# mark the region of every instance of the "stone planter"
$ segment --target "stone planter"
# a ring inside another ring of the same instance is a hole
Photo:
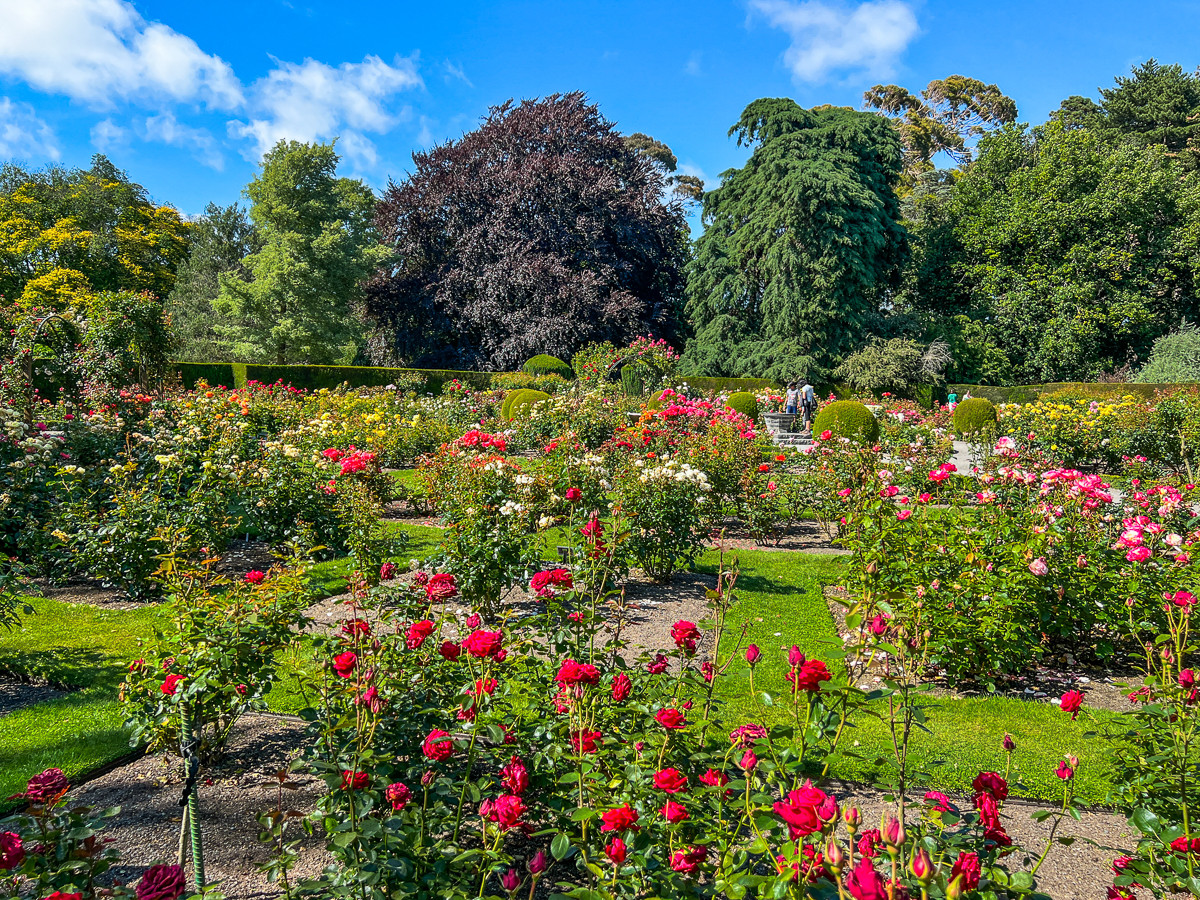
[[[793,425],[797,417],[797,414],[792,414],[780,412],[768,412],[762,414],[765,425],[768,432],[773,434],[784,433],[791,433]]]

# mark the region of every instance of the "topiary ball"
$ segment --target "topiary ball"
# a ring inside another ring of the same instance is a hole
[[[725,403],[727,407],[745,415],[753,420],[757,420],[759,412],[757,398],[753,393],[746,391],[740,391],[731,394]]]
[[[550,399],[550,394],[542,391],[530,389],[525,389],[516,392],[514,397],[508,405],[508,412],[506,417],[510,420],[525,416],[535,403]]]
[[[995,425],[998,419],[997,409],[992,402],[984,398],[971,398],[957,403],[953,416],[953,424],[956,434],[967,437],[986,432],[990,428]]]
[[[833,438],[847,438],[857,444],[872,444],[878,439],[880,430],[878,421],[869,409],[859,401],[834,401],[821,409],[813,423],[813,434],[820,434],[828,430]]]
[[[545,354],[540,354],[528,360],[522,367],[522,371],[528,374],[536,376],[543,375],[557,375],[567,380],[574,379],[574,372],[567,363],[553,356]]]
[[[646,408],[657,411],[663,408],[665,406],[663,396],[666,390],[660,390],[651,395],[651,396],[646,402]]]

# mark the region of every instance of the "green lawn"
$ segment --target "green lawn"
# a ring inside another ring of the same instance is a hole
[[[5,717],[0,732],[0,798],[20,791],[29,775],[56,765],[72,776],[96,769],[130,751],[116,692],[129,661],[139,656],[139,639],[149,639],[166,614],[164,606],[114,610],[29,597],[36,611],[13,633],[0,632],[0,671],[42,679],[78,690],[65,697],[29,707]],[[1000,742],[1005,731],[1014,735],[1018,745],[1016,794],[1051,798],[1060,786],[1052,773],[1062,753],[1074,753],[1082,758],[1077,784],[1082,799],[1099,803],[1107,792],[1107,753],[1102,741],[1086,735],[1085,715],[1076,724],[1053,705],[998,698],[942,700],[931,715],[932,735],[919,734],[913,745],[914,763],[933,773],[932,780],[940,789],[965,790],[978,770],[1004,768]],[[764,651],[756,673],[756,687],[776,695],[786,693],[786,649],[795,643],[808,655],[820,658],[837,645],[834,624],[823,597],[823,587],[843,579],[845,557],[766,551],[739,551],[726,557],[738,561],[740,572],[731,626],[749,622],[748,637]],[[872,781],[883,771],[876,761],[890,750],[887,736],[880,720],[865,715],[847,736],[830,772],[835,776],[858,781]],[[744,666],[737,666],[722,691],[730,721],[781,719],[782,710],[762,708],[750,695]],[[305,705],[294,670],[308,665],[308,644],[303,642],[284,663],[285,673],[266,699],[269,709],[294,713]],[[318,564],[313,571],[313,590],[320,597],[342,592],[351,564],[344,558]],[[441,529],[396,523],[388,527],[409,534],[409,542],[398,564],[435,550]],[[714,573],[719,556],[711,551],[700,558],[698,569]],[[551,559],[561,534],[546,534],[546,557]]]
[[[1063,753],[1073,753],[1081,759],[1076,790],[1086,802],[1101,803],[1108,791],[1109,752],[1102,739],[1086,734],[1096,725],[1090,713],[1073,722],[1054,705],[1004,698],[979,699],[936,699],[930,718],[931,734],[919,733],[911,745],[910,760],[917,769],[925,769],[938,789],[965,791],[978,771],[1004,769],[1006,759],[1000,744],[1006,732],[1013,734],[1019,748],[1014,757],[1014,793],[1041,798],[1058,796],[1062,786],[1053,773]],[[818,659],[840,645],[823,592],[824,585],[839,583],[844,576],[846,557],[764,551],[740,551],[736,554],[741,570],[737,586],[738,601],[730,615],[731,627],[749,621],[748,639],[764,651],[755,673],[755,689],[775,695],[788,693],[786,651],[794,643],[807,655]],[[890,737],[881,719],[863,715],[843,739],[830,770],[833,776],[856,781],[874,781],[887,771],[877,760],[891,753]],[[728,702],[731,720],[786,721],[782,708],[764,708],[750,695],[747,667],[736,664],[733,677],[724,680],[723,698]],[[717,553],[707,553],[700,561],[702,571],[716,571]]]

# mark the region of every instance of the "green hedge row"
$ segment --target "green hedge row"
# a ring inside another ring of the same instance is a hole
[[[780,384],[766,379],[752,378],[725,378],[694,376],[681,376],[674,379],[678,384],[686,384],[691,391],[707,395],[722,393],[731,393],[741,391],[780,390]]]
[[[352,387],[379,387],[395,383],[400,376],[416,374],[426,378],[426,391],[439,394],[444,383],[455,379],[475,389],[484,390],[490,388],[494,373],[454,370],[345,366],[271,365],[177,362],[175,366],[184,385],[189,388],[202,379],[211,385],[241,388],[253,380],[267,385],[282,382],[297,388],[312,390],[336,387],[346,382]]]
[[[1145,400],[1152,400],[1158,392],[1198,387],[1197,383],[1162,384],[1062,382],[1008,387],[1000,386],[957,384],[944,385],[940,399],[944,402],[947,395],[952,392],[957,394],[960,401],[968,391],[972,397],[981,397],[996,403],[1033,403],[1041,398],[1060,393],[1066,393],[1098,399],[1118,398],[1129,395]]]

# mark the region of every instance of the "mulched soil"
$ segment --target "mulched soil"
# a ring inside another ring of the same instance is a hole
[[[807,521],[791,522],[779,527],[770,538],[760,541],[751,536],[747,529],[737,519],[727,519],[720,528],[713,530],[707,545],[716,548],[779,551],[793,551],[845,555],[848,551],[834,546],[823,528],[816,523]]]
[[[247,900],[280,896],[278,890],[256,869],[272,855],[257,839],[260,829],[256,816],[277,807],[278,795],[273,776],[299,754],[304,742],[304,724],[295,719],[266,715],[247,715],[238,722],[225,759],[204,771],[200,799],[206,879],[222,881],[222,890],[230,900]],[[181,820],[179,801],[183,784],[182,769],[177,757],[146,756],[90,780],[72,793],[76,799],[99,808],[122,806],[122,811],[104,833],[121,853],[121,864],[112,870],[112,877],[127,884],[138,878],[148,864],[176,861]],[[302,839],[293,878],[316,876],[331,860],[320,838],[308,838],[296,826],[288,839]],[[291,780],[299,789],[284,792],[285,808],[311,812],[325,784],[313,776],[294,775]]]
[[[66,692],[45,685],[31,684],[7,678],[0,678],[0,718],[24,707],[51,700],[64,696]]]

